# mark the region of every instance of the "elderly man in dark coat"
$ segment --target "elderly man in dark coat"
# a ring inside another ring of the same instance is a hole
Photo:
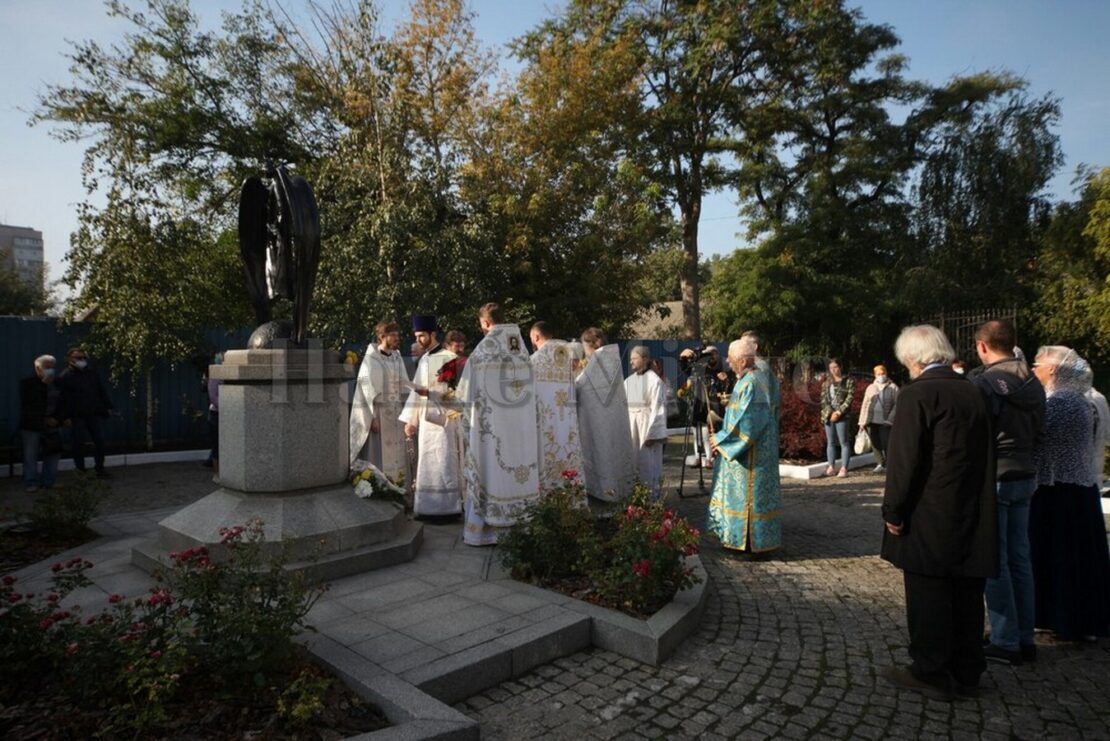
[[[949,368],[955,354],[943,333],[933,326],[922,325],[905,328],[894,346],[897,359],[908,368],[912,380],[902,388],[891,434],[882,514],[886,524],[881,556],[903,570],[911,663],[909,669],[886,668],[881,674],[894,685],[915,690],[938,699],[976,695],[979,679],[986,666],[982,645],[984,581],[998,573],[994,449],[988,407],[978,387]]]

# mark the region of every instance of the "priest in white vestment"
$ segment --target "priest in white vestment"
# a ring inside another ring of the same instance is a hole
[[[581,475],[582,463],[574,382],[574,357],[568,343],[552,338],[552,331],[546,321],[535,322],[530,331],[530,339],[535,350],[530,359],[534,374],[539,446],[539,479],[541,492],[550,492],[560,488],[568,481],[563,472],[574,471]]]
[[[629,420],[633,446],[637,453],[637,469],[639,481],[651,488],[653,499],[658,499],[661,489],[664,444],[666,440],[666,389],[662,380],[651,367],[651,352],[645,345],[632,348],[630,355],[630,366],[632,373],[623,381],[628,404]]]
[[[465,490],[465,514],[464,543],[471,545],[491,545],[524,514],[525,508],[539,499],[537,418],[532,367],[518,326],[505,322],[498,304],[485,304],[479,312],[479,320],[485,336],[474,350],[466,364],[457,394],[462,407],[467,444],[464,468]]]
[[[360,470],[366,467],[363,463],[372,464],[392,480],[397,480],[399,474],[407,475],[404,426],[397,418],[404,405],[404,384],[408,379],[400,353],[400,326],[391,322],[380,322],[376,328],[379,344],[368,346],[359,370],[349,420],[349,453],[351,470]]]
[[[413,319],[413,325],[418,341],[425,349],[419,360],[413,380],[413,388],[399,418],[405,425],[405,435],[410,438],[416,435],[418,454],[414,491],[413,512],[419,516],[455,515],[462,511],[462,461],[463,441],[458,419],[449,416],[435,399],[448,391],[447,384],[436,380],[442,366],[456,357],[455,353],[448,351],[438,342],[435,317],[417,314]]]
[[[589,495],[605,501],[619,501],[629,494],[636,477],[636,457],[629,428],[628,406],[623,381],[623,373],[619,350],[617,344],[605,345],[605,334],[599,328],[588,328],[581,338],[586,355],[584,368],[577,377],[575,383],[584,477]]]

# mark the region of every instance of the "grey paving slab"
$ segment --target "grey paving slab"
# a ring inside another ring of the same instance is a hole
[[[398,626],[399,631],[425,643],[436,645],[441,641],[452,639],[509,617],[508,613],[486,605],[472,604],[465,608],[448,610],[438,617],[410,625]]]
[[[437,641],[435,645],[448,653],[455,653],[491,641],[518,630],[535,624],[535,622],[519,615],[513,615],[497,622],[486,625],[452,638]]]
[[[377,611],[375,617],[382,623],[392,628],[397,629],[408,627],[426,621],[448,616],[464,609],[474,606],[476,603],[454,594],[438,594],[429,598],[414,602],[410,602],[389,611]]]
[[[380,665],[385,662],[421,649],[426,645],[416,640],[395,632],[385,632],[375,637],[348,645],[352,650],[373,662]]]
[[[493,606],[510,613],[517,614],[526,614],[550,604],[530,594],[516,593],[510,592],[504,596],[494,599],[491,603]]]
[[[437,586],[416,578],[408,578],[352,592],[336,598],[337,601],[355,612],[388,610],[392,605],[403,604],[410,605],[414,601],[439,592]]]
[[[469,579],[464,585],[453,590],[455,594],[477,602],[493,604],[498,599],[515,594],[513,590],[509,587],[488,582],[475,582]]]
[[[368,639],[391,633],[389,628],[374,620],[368,614],[353,614],[328,622],[322,623],[317,627],[320,633],[348,647]]]

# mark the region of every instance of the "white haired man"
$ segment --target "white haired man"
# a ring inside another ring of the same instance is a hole
[[[708,508],[708,528],[716,534],[725,548],[756,554],[768,552],[781,547],[781,500],[779,470],[779,427],[780,395],[778,383],[765,361],[758,357],[758,336],[753,332],[747,332],[729,345],[727,361],[737,378],[720,430],[709,436],[709,443],[715,457],[712,492]]]
[[[929,325],[905,327],[895,345],[895,354],[912,376],[900,392],[888,450],[888,465],[882,510],[885,528],[880,556],[903,570],[911,664],[908,670],[888,667],[880,672],[891,684],[946,701],[957,695],[974,696],[985,664],[982,641],[984,615],[983,596],[985,578],[997,576],[999,555],[996,520],[995,449],[987,402],[977,386],[949,367],[956,355],[942,331]]]
[[[23,445],[23,481],[28,492],[51,488],[55,482],[61,449],[60,430],[62,425],[63,407],[59,389],[55,381],[55,356],[41,355],[34,360],[34,375],[22,379],[20,383],[20,428]],[[40,450],[42,455],[41,473],[38,465]]]

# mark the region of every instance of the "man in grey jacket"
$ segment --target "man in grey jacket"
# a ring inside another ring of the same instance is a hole
[[[1034,629],[1035,598],[1028,532],[1030,505],[1036,486],[1036,467],[1034,456],[1042,438],[1045,412],[1045,391],[1024,360],[1014,357],[1015,333],[1012,323],[1005,320],[992,320],[983,324],[975,334],[976,351],[983,364],[973,379],[984,393],[993,419],[996,459],[999,565],[999,576],[986,580],[985,593],[991,630],[989,643],[983,648],[986,660],[1013,665],[1035,660]]]

